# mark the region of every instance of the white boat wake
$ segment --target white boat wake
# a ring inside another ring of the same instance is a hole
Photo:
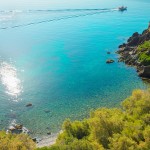
[[[70,13],[75,13],[79,12],[78,13],[82,12],[82,14],[76,14],[64,16],[53,18],[37,21],[27,23],[23,24],[21,24],[6,26],[0,27],[1,30],[4,29],[2,30],[6,29],[15,28],[27,26],[38,24],[51,22],[56,21],[58,21],[68,19],[80,17],[92,15],[103,13],[118,11],[118,9],[114,8],[115,9],[110,9],[104,8],[106,9],[64,9],[48,10],[31,10],[23,11],[19,10],[9,11],[0,11],[0,21],[7,20],[7,17],[10,21],[15,16],[23,14],[29,14],[29,15],[38,13],[42,14],[40,13],[65,13],[72,12]],[[5,17],[2,16],[6,15],[5,16]]]

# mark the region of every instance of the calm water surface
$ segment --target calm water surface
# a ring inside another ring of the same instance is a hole
[[[125,41],[134,31],[142,32],[148,25],[150,10],[150,2],[147,0],[131,0],[115,2],[111,0],[105,2],[101,1],[94,1],[92,6],[83,3],[74,5],[63,5],[61,9],[68,8],[71,9],[83,9],[81,10],[49,11],[52,9],[60,9],[55,3],[55,8],[46,6],[38,6],[30,8],[23,7],[12,11],[12,8],[1,7],[0,18],[0,129],[4,129],[8,127],[14,119],[17,123],[21,123],[37,135],[46,135],[48,126],[51,130],[54,134],[59,131],[62,123],[65,118],[78,119],[88,116],[90,110],[100,107],[110,107],[119,106],[120,102],[131,94],[131,90],[138,88],[146,89],[149,85],[145,83],[138,77],[135,69],[126,66],[122,63],[117,62],[118,55],[115,52],[119,44]],[[128,11],[122,13],[114,9],[123,4],[128,6]],[[105,61],[110,58],[116,61],[114,64],[107,65]],[[34,107],[28,108],[24,106],[28,103],[32,103]],[[84,9],[97,8],[101,10],[86,10]],[[107,51],[111,51],[111,55],[107,55]]]

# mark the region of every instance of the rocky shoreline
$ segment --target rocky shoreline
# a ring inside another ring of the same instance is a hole
[[[37,137],[32,137],[31,134],[33,133],[21,124],[17,124],[16,121],[12,121],[12,122],[8,128],[7,127],[6,133],[19,134],[23,133],[24,134],[28,135],[33,141],[34,142],[36,143],[37,147],[51,146],[51,145],[55,144],[58,134],[62,132],[61,130],[59,133],[55,134],[53,134],[50,132],[47,133],[47,136]]]
[[[141,35],[137,32],[134,33],[127,41],[127,43],[123,43],[123,44],[119,46],[119,50],[117,52],[120,56],[118,61],[121,62],[123,62],[128,65],[136,67],[137,71],[139,76],[143,78],[150,79],[150,22],[148,28],[149,29],[144,30]]]
[[[55,135],[47,136],[43,137],[37,144],[36,142],[36,146],[39,148],[47,146],[48,147],[56,143],[56,141],[58,134],[53,134]]]

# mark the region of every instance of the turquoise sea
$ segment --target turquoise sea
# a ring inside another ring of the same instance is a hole
[[[28,3],[16,5],[9,5],[5,4],[0,6],[0,129],[6,129],[11,123],[15,121],[22,124],[30,130],[34,135],[43,136],[50,130],[55,134],[60,130],[62,122],[68,117],[72,120],[81,119],[88,116],[91,109],[95,109],[99,107],[118,107],[121,101],[130,95],[133,89],[139,88],[144,89],[150,85],[143,81],[138,77],[135,69],[131,67],[126,66],[122,63],[117,62],[118,56],[116,52],[118,45],[126,41],[128,37],[132,35],[133,32],[137,31],[141,33],[148,25],[150,18],[150,0],[98,0],[90,1],[83,0],[82,2],[76,1],[53,2],[43,2],[39,0],[39,3],[35,5],[35,3],[28,5]],[[116,8],[122,5],[128,6],[128,10],[124,12],[119,12]],[[108,65],[105,61],[110,58],[114,59],[115,63]],[[32,103],[33,107],[27,108],[25,104]],[[107,55],[107,51],[111,51],[111,55]]]

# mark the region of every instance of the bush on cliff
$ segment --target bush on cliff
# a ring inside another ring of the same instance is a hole
[[[35,144],[30,137],[24,134],[10,134],[12,133],[6,134],[6,132],[2,131],[0,131],[0,150],[34,150],[35,148]]]
[[[122,104],[122,107],[119,109],[112,109],[104,108],[91,112],[90,118],[80,122],[78,121],[71,122],[70,120],[66,120],[63,125],[63,133],[60,134],[56,142],[56,144],[49,148],[43,148],[40,150],[102,150],[106,149],[115,150],[150,150],[150,90],[145,91],[139,90],[135,90],[130,97],[125,100]]]
[[[138,60],[144,65],[150,65],[150,41],[145,41],[144,43],[138,46],[138,55],[139,59]]]

